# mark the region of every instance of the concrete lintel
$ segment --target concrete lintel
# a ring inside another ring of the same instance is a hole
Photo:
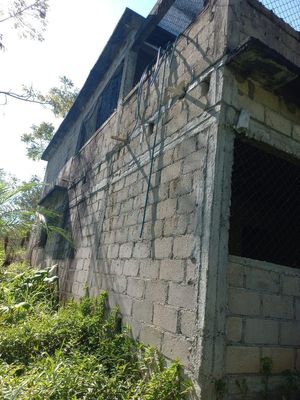
[[[252,37],[228,55],[228,65],[232,67],[241,77],[243,79],[251,78],[259,83],[265,88],[272,91],[284,88],[287,84],[296,79],[300,76],[300,68],[273,49],[269,47],[256,38]]]

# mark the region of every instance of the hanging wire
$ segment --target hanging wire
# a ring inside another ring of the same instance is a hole
[[[151,186],[151,181],[153,169],[154,161],[154,157],[157,139],[159,122],[161,118],[162,108],[162,104],[164,95],[165,79],[166,71],[167,59],[169,52],[169,46],[164,53],[162,57],[162,62],[164,63],[161,84],[160,93],[158,103],[158,113],[156,126],[154,135],[153,144],[151,149],[150,162],[150,167],[147,185],[147,188],[142,222],[140,234],[140,238],[142,237],[145,223],[147,208],[149,197],[150,190]]]

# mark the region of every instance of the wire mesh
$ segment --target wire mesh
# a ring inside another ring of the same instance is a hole
[[[283,19],[287,23],[296,30],[300,32],[300,0],[260,0],[261,3],[279,17]]]
[[[229,250],[231,254],[243,257],[275,263],[300,269],[300,163],[282,158],[269,149],[265,151],[236,139],[234,155],[234,162],[232,176],[232,188],[229,242]]]
[[[159,26],[176,36],[183,32],[191,23],[195,19],[202,9],[204,5],[204,0],[188,0],[190,1],[182,0],[176,0],[173,5],[166,14],[160,23]]]

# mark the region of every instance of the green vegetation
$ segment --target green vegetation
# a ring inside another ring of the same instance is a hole
[[[57,299],[57,278],[53,270],[33,270],[21,264],[0,270],[0,399],[45,400],[74,400],[78,399],[105,400],[129,399],[136,400],[182,400],[191,389],[191,384],[181,378],[180,365],[176,362],[167,367],[161,356],[154,349],[140,345],[132,340],[127,329],[121,327],[117,308],[109,313],[106,308],[106,293],[94,299],[84,298],[79,304],[72,301],[59,307]]]
[[[72,81],[65,76],[59,77],[60,85],[56,87],[52,87],[46,95],[43,95],[35,90],[34,98],[42,104],[49,106],[53,114],[57,118],[64,118],[74,102],[78,93],[78,89],[74,85]],[[27,157],[35,161],[40,160],[43,153],[54,135],[55,129],[54,124],[47,122],[42,122],[38,125],[31,125],[31,133],[24,133],[21,137],[21,141],[25,143],[26,149]]]

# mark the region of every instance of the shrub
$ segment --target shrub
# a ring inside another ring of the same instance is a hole
[[[75,400],[79,399],[92,400],[175,400],[184,399],[191,387],[190,383],[183,380],[180,373],[180,365],[176,362],[167,367],[163,359],[156,350],[141,345],[131,339],[126,328],[122,328],[117,308],[108,313],[106,307],[106,296],[105,292],[95,299],[84,298],[78,303],[71,301],[58,309],[56,299],[55,279],[49,280],[48,271],[35,271],[19,265],[0,273],[1,290],[0,295],[1,310],[0,319],[0,391],[3,399],[29,400]]]

